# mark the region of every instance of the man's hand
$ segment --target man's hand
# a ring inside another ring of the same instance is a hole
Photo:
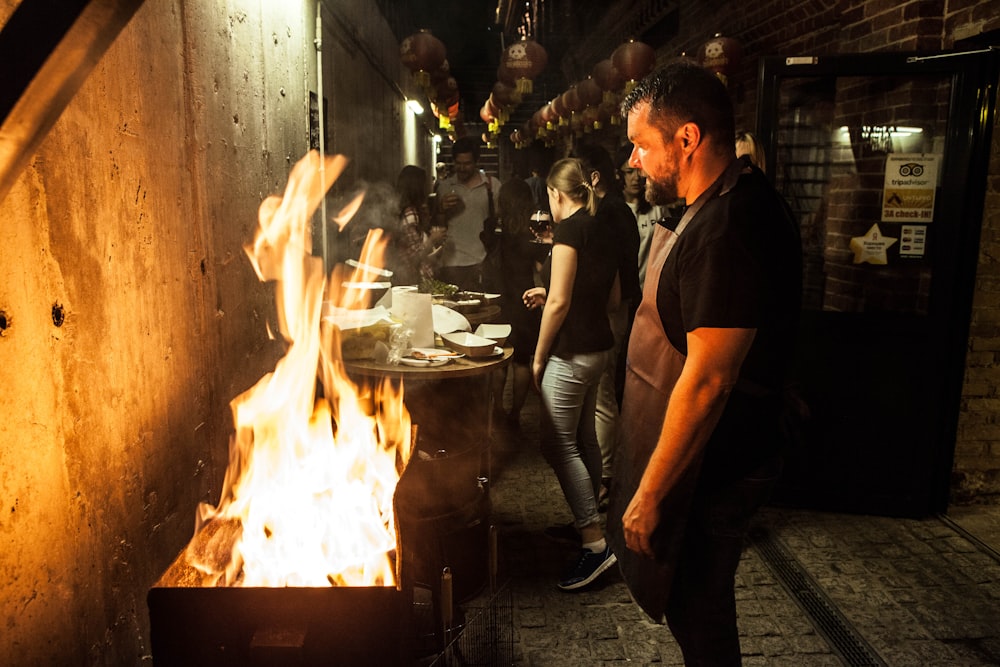
[[[649,500],[640,493],[636,493],[625,510],[622,519],[623,533],[628,548],[653,559],[654,553],[651,544],[651,537],[660,520],[660,512],[658,504]]]

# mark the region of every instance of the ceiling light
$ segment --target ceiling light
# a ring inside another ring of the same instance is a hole
[[[420,103],[416,100],[412,99],[407,99],[406,104],[407,108],[415,115],[420,115],[424,113],[424,109]]]

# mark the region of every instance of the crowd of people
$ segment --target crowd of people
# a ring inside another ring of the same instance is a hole
[[[511,429],[518,428],[521,409],[532,387],[540,393],[540,449],[558,480],[574,521],[546,530],[551,536],[573,542],[580,551],[556,585],[567,592],[586,587],[617,562],[636,602],[656,621],[667,621],[689,664],[736,665],[740,660],[732,583],[751,514],[764,502],[781,469],[780,418],[800,299],[801,259],[797,228],[787,206],[763,175],[763,151],[751,133],[736,132],[728,92],[713,75],[693,65],[678,62],[651,74],[623,99],[628,141],[611,151],[595,143],[579,145],[547,169],[532,163],[530,175],[501,182],[479,167],[479,139],[461,138],[453,144],[450,166],[438,162],[433,182],[422,168],[406,165],[398,175],[398,223],[392,231],[390,259],[396,280],[409,284],[431,277],[474,292],[487,287],[500,292],[502,320],[511,324],[512,365],[496,378],[495,395],[501,402],[509,375],[511,406],[501,414]]]

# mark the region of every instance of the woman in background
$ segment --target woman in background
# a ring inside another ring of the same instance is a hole
[[[525,291],[523,298],[528,309],[543,308],[540,331],[532,365],[533,378],[542,395],[541,449],[544,456],[555,472],[574,517],[574,524],[581,537],[582,547],[577,562],[558,582],[563,591],[583,589],[617,561],[604,536],[596,503],[601,480],[602,459],[596,431],[595,416],[598,384],[614,341],[607,313],[610,305],[619,302],[617,245],[611,227],[599,224],[594,215],[597,206],[595,191],[579,160],[570,158],[558,161],[552,168],[546,181],[552,219],[555,224],[551,254],[542,268],[542,286]]]
[[[396,189],[399,196],[400,223],[393,240],[393,256],[390,267],[394,271],[393,282],[399,285],[418,285],[422,279],[433,277],[435,261],[444,234],[440,227],[430,227],[430,213],[428,204],[429,182],[426,170],[414,165],[408,165],[403,167],[397,178]]]
[[[528,183],[521,179],[513,178],[503,184],[498,192],[497,208],[501,229],[499,240],[501,261],[500,303],[503,320],[512,326],[509,344],[513,347],[512,364],[513,374],[511,410],[497,416],[505,419],[511,428],[519,428],[519,418],[531,381],[531,358],[536,346],[541,317],[539,310],[529,310],[524,307],[521,295],[535,286],[536,263],[544,259],[549,247],[536,243],[529,224],[535,206],[531,189]],[[498,402],[497,409],[502,411],[502,397],[507,374],[505,369],[495,375],[494,395]]]

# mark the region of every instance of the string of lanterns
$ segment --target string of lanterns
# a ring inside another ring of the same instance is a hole
[[[520,104],[524,96],[533,93],[533,81],[544,69],[547,64],[548,56],[544,48],[533,39],[525,38],[504,48],[497,71],[497,80],[488,99],[480,110],[480,117],[487,125],[487,132],[483,137],[489,147],[509,118],[510,114],[515,107]]]
[[[587,78],[575,83],[535,112],[522,127],[514,130],[509,138],[516,148],[523,148],[535,140],[541,140],[552,146],[561,135],[587,133],[622,124],[618,109],[622,98],[656,67],[655,49],[642,42],[631,39],[616,48],[609,57],[596,63]],[[452,134],[461,134],[462,116],[458,83],[451,75],[444,44],[427,30],[421,30],[403,40],[400,49],[401,61],[427,96],[440,128]],[[480,118],[488,127],[482,138],[490,146],[509,119],[512,112],[533,89],[533,81],[547,66],[548,56],[544,48],[531,38],[524,38],[504,49],[497,72],[497,80],[479,112]],[[716,74],[723,83],[727,85],[729,74],[742,58],[742,48],[737,40],[716,34],[699,47],[695,62]]]
[[[451,74],[444,44],[427,30],[420,31],[404,39],[400,47],[400,56],[402,64],[410,71],[412,76],[427,96],[432,112],[438,119],[440,128],[453,133],[461,123],[461,114],[459,106],[460,96],[457,82]]]
[[[559,138],[569,134],[576,136],[601,130],[608,126],[620,126],[621,119],[618,109],[621,99],[633,89],[639,81],[652,72],[656,65],[656,55],[653,48],[641,41],[629,40],[616,48],[609,57],[596,63],[587,78],[574,84],[544,105],[525,122],[524,126],[513,131],[509,137],[515,148],[524,148],[535,140],[543,141],[551,147]],[[742,48],[737,40],[717,34],[698,48],[698,58],[689,59],[711,71],[726,85],[729,74],[742,58]],[[495,102],[491,106],[484,105],[482,116],[501,120],[489,126],[492,139],[506,120],[502,111],[494,112]]]

